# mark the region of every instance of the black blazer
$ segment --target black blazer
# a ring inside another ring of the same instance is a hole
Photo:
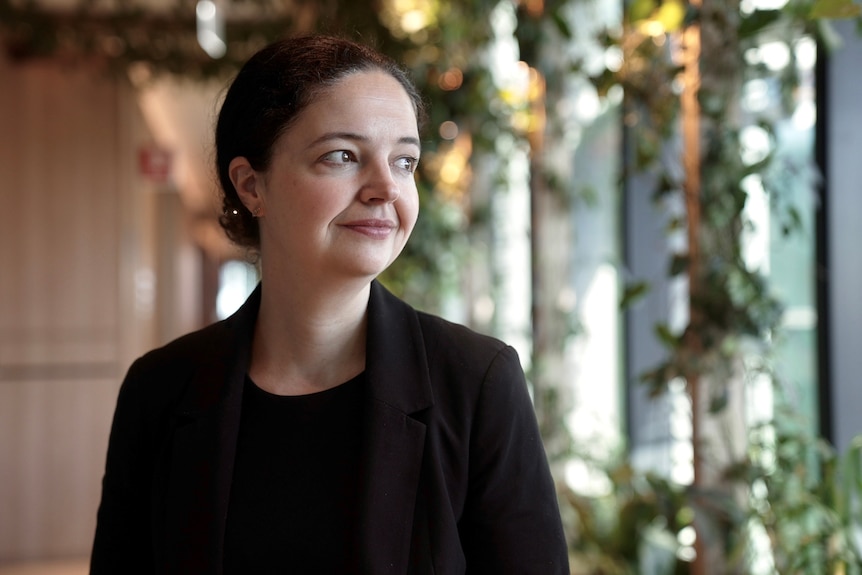
[[[554,488],[519,360],[514,350],[499,341],[415,310],[373,281],[369,304],[366,369],[368,392],[360,484],[361,574],[569,574],[567,552]],[[187,575],[222,572],[222,546],[239,422],[243,386],[260,299],[261,286],[233,316],[144,355],[131,366],[120,391],[111,433],[91,564],[91,574],[174,573]]]

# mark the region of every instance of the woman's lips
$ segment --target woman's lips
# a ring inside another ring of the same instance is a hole
[[[384,239],[388,237],[396,227],[395,223],[389,220],[371,219],[349,221],[341,226],[374,239]]]

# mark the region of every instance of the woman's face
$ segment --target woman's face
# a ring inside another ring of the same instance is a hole
[[[418,213],[418,195],[413,174],[421,151],[416,116],[410,99],[398,81],[384,72],[370,71],[349,75],[320,95],[300,113],[295,122],[276,142],[267,172],[255,172],[249,167],[233,173],[250,175],[234,182],[245,204],[253,211],[260,207],[261,254],[266,270],[272,265],[314,280],[372,278],[382,272],[401,252],[414,226]]]

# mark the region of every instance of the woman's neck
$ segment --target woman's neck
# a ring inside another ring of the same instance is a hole
[[[262,300],[255,330],[249,374],[258,386],[272,393],[283,395],[297,395],[311,393],[334,387],[356,376],[365,369],[366,317],[370,284],[340,284],[337,289],[326,289],[318,285],[304,285],[300,282],[279,282],[277,278],[263,280]]]

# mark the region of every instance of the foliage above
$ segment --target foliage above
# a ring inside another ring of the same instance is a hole
[[[265,0],[244,0],[218,4],[224,7],[224,33],[227,50],[222,58],[211,58],[198,44],[195,0],[173,0],[164,4],[141,1],[112,3],[93,0],[81,0],[68,9],[52,8],[36,1],[0,0],[0,36],[8,54],[14,59],[48,58],[124,73],[130,65],[145,65],[154,73],[170,73],[192,78],[203,78],[231,73],[255,51],[270,41],[290,34],[327,29],[361,34],[386,50],[395,42],[365,2],[347,3],[296,0],[282,3]]]
[[[423,210],[411,241],[394,266],[382,278],[397,292],[409,298],[416,306],[437,311],[444,289],[451,291],[466,251],[468,226],[482,216],[484,206],[468,201],[472,145],[495,139],[494,123],[485,121],[492,115],[487,103],[497,97],[481,54],[491,35],[490,13],[498,3],[487,0],[448,3],[434,0],[416,0],[412,3],[364,0],[346,2],[334,0],[239,0],[219,2],[224,25],[225,54],[219,58],[210,57],[197,42],[196,0],[169,0],[156,6],[145,0],[122,2],[80,0],[65,10],[51,8],[33,0],[0,0],[0,44],[13,62],[45,60],[130,80],[137,86],[166,75],[193,80],[230,77],[254,51],[276,39],[300,33],[323,32],[350,37],[372,45],[409,67],[421,92],[431,103],[418,179]]]

